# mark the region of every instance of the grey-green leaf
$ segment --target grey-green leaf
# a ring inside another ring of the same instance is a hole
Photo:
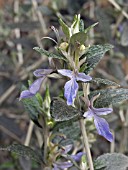
[[[35,50],[41,54],[46,55],[48,57],[55,58],[59,59],[66,60],[65,57],[59,54],[54,54],[43,49],[39,47],[34,47],[33,49]]]
[[[81,112],[77,109],[71,106],[68,106],[64,100],[60,98],[54,98],[51,103],[51,115],[55,121],[59,122],[63,121],[67,121],[76,117],[79,117],[81,114]]]
[[[40,152],[35,151],[32,149],[30,147],[19,144],[11,144],[13,145],[8,145],[10,146],[0,148],[0,150],[13,152],[17,154],[18,155],[28,158],[29,158],[39,163],[43,162],[42,161],[41,155]]]
[[[97,78],[93,78],[91,82],[94,82],[99,84],[102,83],[100,84],[105,84],[111,86],[121,86],[115,82],[111,81],[107,79]]]
[[[35,97],[37,96],[32,96],[34,97],[23,99],[22,101],[24,105],[25,109],[28,113],[31,119],[35,124],[41,128],[42,127],[39,123],[38,120],[41,113],[41,108],[37,98]]]
[[[128,166],[128,157],[120,153],[110,153],[112,154],[107,153],[107,154],[102,155],[97,158],[94,163],[95,170],[126,170]]]
[[[123,101],[128,99],[128,89],[118,88],[120,89],[113,89],[97,90],[90,93],[89,98],[91,98],[96,95],[100,93],[100,95],[96,100],[94,104],[95,107],[106,107],[110,105],[111,104],[115,105],[116,104]]]
[[[80,129],[79,122],[74,119],[71,120],[62,122],[58,122],[54,128],[53,130],[54,134],[55,132],[59,133],[57,132],[61,133],[66,136],[67,139],[78,140],[78,136],[79,137],[81,132]]]
[[[86,54],[81,57],[86,57],[87,68],[85,68],[85,73],[88,74],[91,70],[95,68],[96,66],[100,61],[106,52],[113,48],[113,46],[109,44],[104,44],[106,45],[94,45],[89,48]]]
[[[68,40],[70,37],[70,31],[69,27],[65,24],[61,18],[60,17],[59,22],[61,26],[63,31],[67,38]]]
[[[81,18],[79,25],[79,30],[80,32],[84,32],[84,22]]]
[[[85,42],[87,38],[87,34],[83,32],[79,32],[77,33],[72,35],[70,39],[70,43],[74,45],[78,44],[76,43],[85,44]]]

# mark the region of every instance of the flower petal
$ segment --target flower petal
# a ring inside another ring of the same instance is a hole
[[[80,158],[86,153],[80,152],[75,155],[71,155],[71,158],[75,160],[77,162],[78,162],[82,159]]]
[[[56,162],[54,165],[53,163],[54,167],[62,169],[68,168],[72,166],[73,164],[73,163],[66,161],[68,162]]]
[[[94,116],[94,122],[97,130],[99,134],[100,135],[104,137],[109,141],[112,142],[113,140],[113,136],[111,132],[110,131],[109,126],[107,122],[104,118],[101,118],[97,116]]]
[[[66,145],[64,149],[63,151],[62,149],[62,154],[67,154],[72,148],[73,147],[71,143],[70,145]]]
[[[109,114],[114,110],[111,108],[94,108],[92,109],[96,115],[100,116],[101,115],[105,115]]]
[[[41,77],[43,78],[40,78],[36,80],[30,85],[29,90],[32,94],[36,94],[39,90],[43,80],[45,79],[45,77]]]
[[[78,85],[75,79],[73,77],[70,81],[66,82],[65,87],[64,85],[65,90],[64,95],[67,100],[67,105],[72,105],[73,104],[73,100],[76,96],[78,89]]]
[[[84,73],[78,73],[76,77],[77,81],[81,81],[86,82],[92,80],[92,77],[87,75]]]
[[[29,98],[35,95],[33,94],[28,90],[25,90],[21,92],[19,99],[20,100],[23,98]]]
[[[93,117],[94,115],[93,111],[89,108],[88,107],[88,111],[83,114],[83,116],[89,119]]]
[[[52,69],[38,69],[33,72],[33,73],[36,77],[40,77],[45,76],[49,74],[54,70]]]
[[[72,78],[72,73],[74,73],[70,70],[65,69],[62,69],[58,70],[58,73],[62,74],[64,76],[68,76],[66,77]]]

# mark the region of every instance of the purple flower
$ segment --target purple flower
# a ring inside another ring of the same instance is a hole
[[[23,98],[29,98],[33,96],[38,92],[43,81],[46,77],[48,75],[54,70],[50,69],[38,69],[34,71],[33,74],[37,77],[39,78],[36,80],[30,85],[29,90],[25,90],[21,92],[19,100],[21,100]]]
[[[94,120],[94,123],[99,134],[100,135],[104,137],[109,141],[112,142],[113,140],[113,136],[111,132],[110,131],[109,126],[106,120],[105,119],[100,117],[102,115],[106,115],[112,112],[114,110],[111,108],[94,108],[93,105],[94,100],[98,97],[100,96],[98,95],[94,97],[89,101],[89,100],[87,101],[88,105],[88,111],[84,113],[84,115],[83,116],[88,118],[92,118],[93,116]]]
[[[61,69],[57,71],[64,76],[66,76],[70,78],[72,80],[67,81],[64,87],[65,90],[64,95],[67,100],[67,105],[72,105],[73,103],[73,99],[76,98],[77,93],[78,89],[78,85],[77,81],[87,82],[88,81],[92,80],[92,78],[84,73],[80,73],[76,71],[73,71],[64,69]]]
[[[66,146],[64,146],[66,147],[62,149],[60,153],[62,153],[60,155],[65,158],[68,159],[72,160],[70,159],[72,159],[77,162],[80,162],[82,156],[86,154],[83,152],[79,152],[75,155],[71,155],[71,157],[69,154],[67,158],[67,153],[72,149],[72,145],[71,144]],[[66,168],[72,167],[73,165],[74,164],[70,161],[69,163],[69,161],[61,162],[58,161],[54,163],[53,164],[54,167],[53,170],[64,170]]]

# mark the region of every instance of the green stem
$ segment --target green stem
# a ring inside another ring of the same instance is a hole
[[[87,156],[89,166],[90,170],[94,170],[92,158],[89,145],[87,134],[84,122],[84,119],[80,119],[79,123],[80,121],[81,130],[83,138],[83,141],[85,148]]]

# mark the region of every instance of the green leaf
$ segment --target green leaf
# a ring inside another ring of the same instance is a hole
[[[76,117],[79,117],[81,114],[81,112],[75,108],[71,106],[68,106],[64,100],[60,98],[54,98],[51,103],[51,115],[55,121],[59,122],[63,121],[67,121]]]
[[[94,45],[89,48],[86,54],[85,54],[81,57],[86,57],[87,68],[84,69],[86,69],[85,72],[86,74],[90,72],[90,71],[96,67],[96,66],[100,61],[103,57],[106,52],[113,48],[113,46],[109,44],[104,44],[106,45]]]
[[[63,31],[67,38],[68,40],[70,37],[70,28],[65,24],[61,18],[60,17],[59,22],[61,26]]]
[[[27,111],[31,119],[38,127],[42,128],[43,127],[39,124],[38,120],[42,112],[41,113],[42,110],[40,106],[40,102],[39,104],[37,97],[36,99],[36,96],[32,96],[34,97],[23,99],[22,101],[26,111]]]
[[[12,144],[12,145],[5,147],[0,148],[0,150],[13,152],[17,154],[18,155],[28,158],[29,158],[39,163],[43,162],[42,161],[41,155],[38,151],[37,153],[37,150],[35,151],[32,149],[30,147],[19,144]]]
[[[80,20],[80,14],[76,15],[75,16],[73,22],[73,24],[71,26],[71,30],[72,34],[78,33],[79,32]]]
[[[94,78],[89,82],[94,82],[99,84],[102,83],[100,84],[105,84],[111,86],[121,86],[115,82],[111,81],[107,79],[98,78]]]
[[[39,47],[34,47],[33,49],[40,53],[41,54],[46,55],[48,57],[60,59],[67,61],[66,60],[62,55],[58,54],[54,54],[43,49]]]
[[[97,90],[95,91],[90,93],[89,98],[93,98],[91,97],[95,96],[100,93],[100,95],[96,100],[94,104],[95,107],[106,107],[110,105],[111,104],[115,105],[115,104],[123,101],[128,99],[128,89],[118,88],[120,89],[113,89]]]
[[[102,155],[97,158],[94,163],[94,166],[95,170],[126,170],[128,166],[128,157],[120,153],[110,153],[112,154],[107,153],[107,154]]]
[[[66,136],[67,139],[78,140],[79,135],[80,137],[81,132],[79,124],[79,122],[74,119],[71,120],[62,122],[58,122],[54,128],[53,131],[53,133],[58,132],[56,133],[61,133]]]
[[[98,23],[99,22],[95,23],[90,26],[83,31],[87,34],[93,27],[94,27],[98,24]]]
[[[51,100],[50,96],[49,87],[46,87],[45,95],[43,105],[43,109],[47,116],[50,117],[50,106]]]
[[[80,32],[84,32],[84,22],[81,18],[79,25],[79,30]]]
[[[79,32],[77,33],[72,35],[70,39],[70,43],[74,45],[76,45],[76,43],[84,44],[86,40],[87,36],[87,34],[83,32]]]

